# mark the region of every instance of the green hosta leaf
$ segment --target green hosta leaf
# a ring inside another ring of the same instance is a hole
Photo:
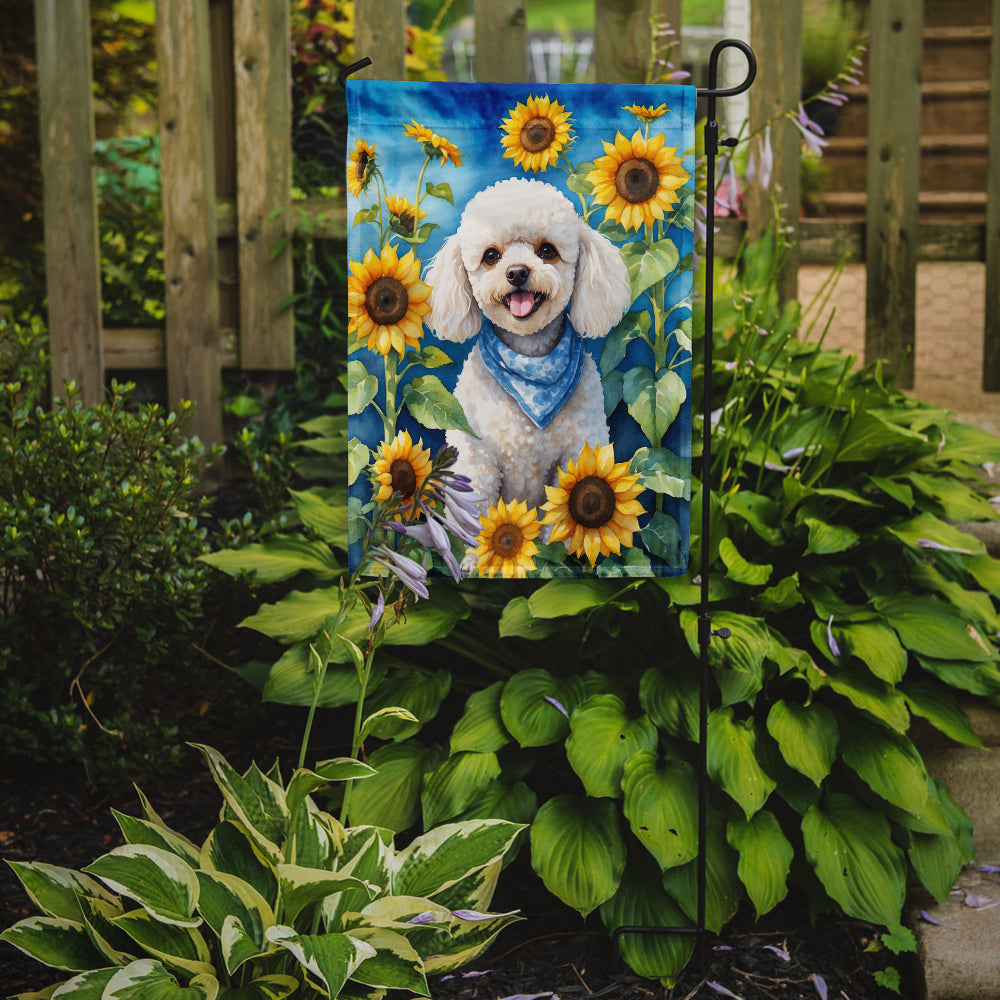
[[[918,654],[944,660],[965,660],[980,662],[997,659],[995,651],[972,624],[948,605],[931,596],[913,595],[885,595],[874,598],[875,605],[897,632],[904,646]]]
[[[952,476],[927,476],[912,472],[907,475],[907,480],[915,486],[920,493],[932,500],[949,520],[959,522],[995,519],[996,513],[988,499]]]
[[[840,752],[847,765],[878,795],[905,811],[917,815],[922,812],[927,799],[927,774],[920,756],[907,736],[852,718],[849,737],[841,741]]]
[[[457,429],[477,437],[468,423],[461,405],[436,375],[418,376],[403,388],[403,404],[416,421],[426,427],[444,430]]]
[[[361,414],[374,400],[379,390],[379,381],[376,376],[368,372],[364,364],[359,360],[350,360],[348,364],[348,413],[352,415]]]
[[[925,543],[929,542],[933,545],[973,555],[983,555],[986,551],[984,543],[971,535],[929,513],[923,513],[907,521],[888,526],[886,530],[898,538],[909,547],[916,549],[922,549],[927,547]]]
[[[605,927],[612,933],[620,927],[682,927],[690,925],[688,919],[678,905],[663,889],[654,866],[640,857],[630,858],[618,889],[612,897],[600,906],[600,914]],[[668,987],[672,986],[691,958],[694,946],[694,935],[670,934],[626,933],[619,938],[620,955],[638,975],[659,981]]]
[[[366,702],[366,708],[373,711],[389,708],[402,708],[411,713],[415,721],[402,720],[383,720],[378,734],[380,738],[400,740],[416,735],[422,725],[435,717],[443,700],[450,689],[451,675],[449,671],[413,667],[393,671],[373,692]]]
[[[533,617],[527,597],[518,597],[509,601],[505,606],[500,619],[498,633],[501,638],[516,637],[534,640],[540,640],[559,631],[565,626],[556,619],[548,620]]]
[[[577,615],[595,608],[603,606],[613,599],[618,589],[615,584],[590,578],[582,579],[552,580],[544,584],[532,594],[528,600],[529,609],[534,617],[544,619]]]
[[[582,782],[587,794],[596,797],[617,798],[621,796],[622,773],[626,760],[638,750],[654,750],[659,739],[655,724],[645,715],[635,719],[628,719],[623,701],[615,695],[593,695],[574,710],[570,720],[570,735],[566,742],[566,751],[568,762]]]
[[[779,505],[770,497],[742,489],[725,499],[726,514],[740,518],[753,530],[755,534],[770,546],[777,547],[783,544],[785,537]]]
[[[316,676],[309,643],[300,642],[290,646],[271,667],[263,687],[262,700],[288,705],[310,706],[317,695],[315,691]],[[356,671],[353,667],[341,667],[331,663],[326,670],[318,695],[317,707],[333,708],[358,701],[359,683]],[[369,681],[369,687],[377,685],[384,677],[387,666],[385,657],[377,657]],[[343,648],[344,643],[335,643],[334,648]]]
[[[402,934],[385,928],[360,926],[351,930],[351,936],[372,946],[375,950],[375,955],[365,960],[351,975],[352,980],[373,987],[388,989],[403,989],[422,996],[430,996],[421,957]]]
[[[687,389],[683,380],[674,370],[664,369],[656,375],[647,367],[640,365],[626,371],[623,382],[623,398],[630,414],[636,421],[652,446],[658,447],[675,419],[687,397]]]
[[[909,715],[902,694],[871,675],[869,671],[847,667],[839,669],[834,673],[823,676],[813,666],[806,675],[814,688],[826,687],[849,701],[856,707],[868,712],[899,732],[905,732],[909,724]]]
[[[830,524],[815,518],[807,518],[803,520],[808,528],[808,542],[805,554],[810,555],[832,555],[846,551],[856,544],[860,537],[857,532],[848,526]]]
[[[267,936],[270,942],[289,951],[314,980],[321,984],[331,997],[337,996],[344,985],[363,961],[375,957],[376,951],[372,946],[347,934],[333,933],[318,935],[299,935],[289,926],[279,925],[268,929]]]
[[[311,640],[324,626],[327,621],[337,615],[341,605],[339,588],[329,587],[306,592],[293,591],[275,604],[263,604],[256,613],[240,622],[242,627],[251,628],[286,644],[306,640]]]
[[[391,739],[399,733],[411,734],[419,729],[421,722],[414,714],[407,709],[399,707],[387,707],[379,709],[366,717],[361,727],[359,734],[360,739],[365,740],[370,736],[374,736],[379,739]]]
[[[621,834],[616,806],[612,801],[562,795],[547,800],[538,811],[530,832],[532,865],[550,892],[585,916],[611,897],[618,889],[626,862],[626,848]]]
[[[83,919],[79,896],[90,896],[111,903],[116,899],[95,879],[74,870],[38,862],[7,861],[9,865],[36,907],[48,916],[78,921]]]
[[[391,831],[379,828],[355,826],[348,831],[337,866],[341,874],[353,876],[378,891],[387,890],[390,880],[391,857],[393,850]],[[370,890],[366,889],[347,889],[333,896],[326,897],[322,903],[322,912],[326,930],[346,930],[344,923],[344,914],[360,912],[372,903]]]
[[[917,661],[925,671],[951,687],[966,691],[974,695],[991,696],[1000,695],[1000,670],[992,663],[975,663],[967,661],[958,661],[938,660],[930,657],[918,656]]]
[[[101,967],[106,964],[102,956],[94,947],[83,924],[69,919],[43,916],[34,916],[20,921],[0,933],[0,941],[5,941],[43,964],[55,968],[74,972]]]
[[[217,785],[229,807],[249,832],[265,855],[271,862],[276,862],[281,855],[277,845],[282,842],[287,831],[288,817],[284,791],[280,786],[266,779],[258,783],[259,789],[248,779],[238,774],[218,752],[208,746],[193,744],[206,757]]]
[[[214,969],[207,944],[200,932],[192,928],[163,923],[152,917],[144,910],[138,909],[113,918],[112,923],[126,934],[149,954],[160,960],[169,968],[179,970],[188,975],[211,975]]]
[[[348,513],[346,504],[336,504],[329,503],[315,491],[304,491],[288,490],[296,512],[303,524],[327,544],[346,550],[348,542]]]
[[[622,254],[628,269],[632,291],[632,300],[635,301],[645,290],[671,273],[678,265],[680,257],[676,246],[670,239],[663,239],[649,245],[642,241],[636,241],[622,246]]]
[[[395,857],[392,878],[392,893],[419,896],[433,899],[461,880],[500,861],[512,845],[522,826],[499,820],[476,820],[442,825],[419,836]]]
[[[192,979],[187,987],[180,986],[174,976],[157,961],[148,959],[141,959],[117,971],[108,982],[102,995],[102,1000],[216,1000],[219,994],[219,983],[211,974],[201,974]]]
[[[287,975],[274,974],[260,977],[245,985],[238,987],[222,988],[217,1000],[284,1000],[292,995],[299,986],[299,980]]]
[[[224,917],[219,934],[221,952],[227,971],[232,974],[246,963],[262,956],[269,950],[273,951],[275,947],[269,944],[262,946],[255,938],[256,929],[252,933],[235,914]]]
[[[451,736],[450,747],[452,754],[461,751],[495,752],[512,740],[503,724],[500,711],[500,696],[504,682],[499,681],[475,693],[468,698],[462,717],[456,723]]]
[[[717,612],[712,615],[712,631],[728,629],[731,634],[728,638],[713,636],[708,649],[708,658],[722,692],[724,704],[729,705],[744,701],[751,701],[763,685],[764,662],[771,648],[770,634],[760,619],[729,612]],[[696,657],[700,655],[698,635],[698,617],[694,612],[686,610],[680,614],[680,621],[692,653]]]
[[[504,726],[523,747],[548,745],[564,738],[569,730],[569,716],[584,697],[582,681],[577,677],[561,679],[542,669],[530,669],[518,672],[505,683],[500,699],[501,715]]]
[[[754,564],[745,560],[729,537],[720,539],[719,546],[719,555],[727,568],[729,578],[736,582],[750,586],[764,586],[768,581],[773,571],[773,566],[769,564]]]
[[[602,375],[606,375],[617,367],[625,358],[629,343],[635,339],[647,337],[651,324],[651,316],[646,310],[639,312],[627,312],[617,326],[610,331],[605,340],[600,359],[600,370]]]
[[[658,667],[651,667],[643,675],[640,682],[639,697],[640,705],[658,727],[674,738],[682,740],[697,741],[699,729],[699,679],[694,671],[675,663],[668,672]]]
[[[916,832],[911,833],[909,857],[915,871],[923,884],[941,904],[945,902],[964,863],[972,859],[975,844],[965,844],[963,835],[967,832],[971,835],[971,824],[946,791],[941,791],[939,785],[932,780],[929,784],[929,797],[944,815],[947,829],[944,833],[934,832],[930,833]],[[959,830],[955,831],[951,828],[952,821]]]
[[[726,841],[726,827],[721,815],[713,811],[709,816],[707,828],[706,869],[705,927],[717,934],[735,913],[744,895],[743,887],[737,875],[737,857]],[[698,902],[698,859],[668,870],[662,876],[664,888],[679,904],[686,915],[692,920],[697,920]]]
[[[807,858],[827,892],[841,907],[848,916],[878,924],[891,926],[898,923],[905,895],[905,867],[902,852],[892,841],[889,824],[884,815],[843,794],[832,794],[823,803],[810,807],[803,820],[802,829]]]
[[[234,876],[252,886],[273,908],[277,903],[277,877],[272,865],[252,839],[244,826],[235,822],[225,821],[216,826],[202,846],[200,862],[200,868],[208,872],[219,872]]]
[[[304,908],[320,901],[331,895],[350,889],[366,889],[362,881],[340,872],[317,870],[296,865],[281,864],[277,866],[281,896],[283,917],[294,922]]]
[[[737,872],[755,908],[758,919],[784,899],[788,892],[787,880],[795,850],[783,833],[775,815],[762,809],[749,820],[739,816],[729,822],[727,829],[727,841],[739,854]]]
[[[300,573],[308,573],[322,580],[329,580],[341,573],[342,569],[325,543],[292,536],[274,535],[262,543],[253,543],[239,549],[218,551],[201,556],[201,560],[232,576],[249,575],[256,584],[267,584],[289,579]]]
[[[426,957],[424,964],[425,973],[441,973],[451,971],[468,964],[484,952],[503,928],[521,919],[516,912],[495,915],[485,919],[478,917],[474,920],[468,920],[455,918],[451,926],[450,939],[441,935],[443,939],[433,953]],[[455,913],[461,914],[464,910],[456,908]]]
[[[690,457],[680,456],[665,448],[639,448],[630,462],[630,471],[639,474],[643,485],[654,492],[663,495],[690,500],[691,464]]]
[[[784,578],[773,586],[766,589],[755,597],[756,606],[764,613],[779,613],[806,602],[800,590],[799,574],[797,572]]]
[[[982,746],[982,740],[973,729],[969,718],[951,691],[941,685],[930,680],[917,680],[901,684],[900,689],[911,712],[925,719],[950,738],[963,745],[978,748]]]
[[[420,796],[425,772],[436,767],[438,759],[436,752],[414,741],[406,741],[381,747],[369,756],[369,763],[376,769],[377,774],[352,788],[350,803],[350,817],[352,825],[370,825],[400,832],[413,825],[420,816]]]
[[[767,729],[778,744],[783,758],[791,767],[810,778],[817,787],[830,772],[835,761],[839,737],[839,732],[835,716],[827,706],[817,702],[801,705],[783,700],[777,700],[772,707],[767,717]]]
[[[748,818],[758,811],[776,786],[776,782],[766,773],[757,761],[755,724],[752,717],[741,722],[733,719],[733,708],[713,709],[708,718],[708,771],[710,778],[738,803]]]
[[[861,411],[854,417],[842,441],[836,456],[838,462],[863,462],[878,458],[894,447],[903,448],[924,445],[927,439],[922,435],[890,422],[871,411]]]
[[[696,856],[698,850],[697,781],[689,765],[677,760],[659,760],[654,748],[633,754],[625,763],[622,784],[624,795],[623,811],[635,836],[656,860],[660,868],[665,870],[686,863]]]
[[[527,825],[533,820],[538,807],[536,794],[523,782],[519,781],[510,785],[501,780],[495,780],[483,789],[479,797],[457,818],[461,820],[496,818],[515,823]]]
[[[171,852],[142,844],[128,844],[114,849],[88,866],[85,871],[98,877],[113,891],[136,901],[154,918],[168,924],[184,927],[196,927],[202,920],[195,914],[199,893],[198,879],[191,866]]]
[[[425,829],[456,817],[471,805],[500,774],[500,767],[495,753],[462,752],[452,755],[436,770],[426,776],[422,797],[423,818]]]
[[[876,677],[891,685],[897,684],[905,674],[907,662],[907,654],[893,630],[877,622],[860,622],[832,627],[841,650],[862,660]]]

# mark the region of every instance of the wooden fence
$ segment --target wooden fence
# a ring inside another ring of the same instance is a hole
[[[187,398],[198,402],[196,433],[206,441],[222,441],[221,369],[276,371],[293,366],[292,314],[282,305],[292,290],[291,253],[278,250],[292,234],[290,146],[289,0],[157,0],[157,17],[166,286],[165,329],[109,330],[101,326],[87,0],[36,0],[53,385],[74,379],[87,402],[101,398],[107,369],[166,369],[169,401]],[[795,295],[799,262],[835,262],[846,252],[867,265],[866,357],[883,357],[895,365],[910,352],[902,379],[912,385],[917,261],[926,260],[986,261],[983,388],[1000,391],[1000,46],[1000,0],[993,0],[987,211],[985,223],[921,223],[918,214],[920,59],[923,3],[916,0],[871,0],[867,209],[864,222],[800,219],[785,208],[785,222],[798,237],[781,282],[784,296]],[[799,103],[802,0],[752,0],[751,38],[760,70],[750,93],[750,128]],[[643,82],[651,52],[650,16],[683,26],[681,0],[595,0],[595,69],[599,82]],[[474,0],[477,80],[500,82],[527,80],[525,0]],[[790,123],[774,132],[775,170],[768,189],[748,192],[746,223],[726,219],[716,243],[720,255],[732,251],[746,226],[755,235],[772,219],[772,197],[789,206],[799,206],[799,133]],[[386,79],[404,78],[405,0],[355,0],[356,51],[375,60],[365,74]],[[345,210],[343,201],[300,204],[314,236],[344,238]]]

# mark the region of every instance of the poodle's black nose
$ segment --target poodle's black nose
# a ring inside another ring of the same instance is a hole
[[[525,283],[528,279],[530,274],[530,269],[524,265],[512,265],[506,269],[506,277],[510,284],[515,287],[519,287]]]

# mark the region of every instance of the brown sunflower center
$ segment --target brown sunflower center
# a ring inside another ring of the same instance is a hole
[[[556,137],[556,130],[552,121],[546,117],[534,117],[524,124],[520,133],[520,141],[523,148],[530,153],[537,153],[546,150]]]
[[[373,321],[379,325],[393,325],[406,316],[409,302],[406,288],[397,278],[383,275],[371,283],[367,290],[365,300],[366,310]]]
[[[614,516],[616,505],[614,492],[605,479],[598,476],[586,476],[574,485],[569,496],[568,509],[571,516],[576,523],[588,529],[598,528],[605,524]]]
[[[518,525],[510,524],[503,524],[497,528],[493,536],[492,543],[494,552],[504,558],[510,558],[515,556],[520,552],[523,541],[523,533]]]
[[[393,491],[401,493],[404,498],[412,497],[416,489],[417,484],[415,471],[412,465],[407,459],[397,458],[390,465],[391,486]]]
[[[399,216],[399,223],[408,233],[413,234],[415,231],[416,224],[414,215],[404,210]]]
[[[356,179],[359,181],[363,181],[367,170],[370,159],[368,153],[364,151],[360,151],[357,157],[356,164]]]
[[[617,192],[627,201],[633,204],[645,202],[651,199],[655,194],[659,185],[659,174],[654,165],[648,159],[630,158],[622,163],[618,168],[615,175],[615,184]]]

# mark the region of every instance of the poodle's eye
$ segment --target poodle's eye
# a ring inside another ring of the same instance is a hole
[[[498,249],[494,247],[488,247],[482,255],[481,262],[488,266],[493,266],[500,260],[501,255]]]
[[[555,259],[558,255],[557,249],[550,242],[544,242],[536,249],[536,255],[543,260],[550,260]]]

